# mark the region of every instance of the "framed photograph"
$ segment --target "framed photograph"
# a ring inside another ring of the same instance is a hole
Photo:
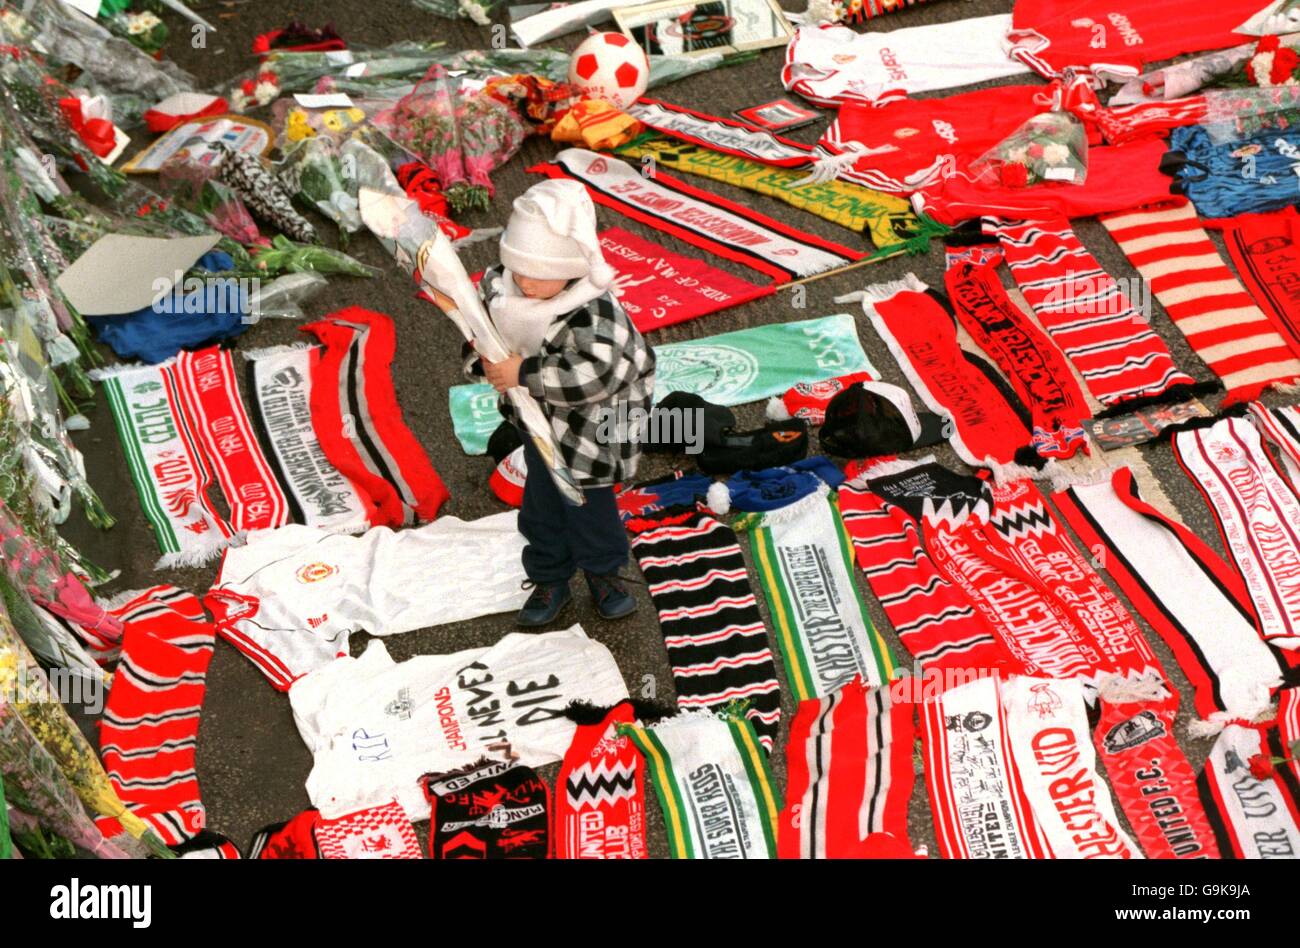
[[[821,115],[818,111],[798,104],[787,98],[781,98],[745,109],[734,111],[734,115],[748,123],[774,133],[801,127],[814,121]]]
[[[787,45],[793,34],[793,28],[775,0],[709,0],[702,2],[687,0],[657,0],[657,2],[614,8],[613,16],[621,31],[638,43],[647,54],[698,56],[719,52],[727,53]]]

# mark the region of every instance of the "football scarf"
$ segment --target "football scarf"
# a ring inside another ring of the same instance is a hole
[[[183,843],[205,827],[205,810],[201,801],[195,765],[199,719],[204,698],[206,674],[216,640],[213,629],[196,596],[166,585],[143,590],[110,613],[125,623],[120,664],[115,671],[99,729],[101,757],[114,790],[132,812],[146,822],[169,846]],[[99,821],[107,835],[116,835],[105,824],[117,824],[114,819]]]
[[[1229,725],[1217,738],[1198,780],[1198,787],[1205,810],[1216,835],[1220,851],[1225,858],[1252,859],[1300,859],[1300,787],[1290,766],[1276,769],[1269,758],[1289,756],[1282,744],[1279,729],[1275,726]]]
[[[1300,759],[1297,759],[1296,742],[1300,740],[1300,689],[1291,687],[1280,691],[1277,719],[1281,747],[1285,749],[1285,755],[1289,760],[1282,765],[1291,775],[1291,779],[1300,781]]]
[[[1041,223],[1008,223],[986,222],[985,231],[998,236],[1013,277],[1046,330],[1078,369],[1089,389],[1106,406],[1164,395],[1173,387],[1192,384],[1194,380],[1176,367],[1164,342],[1133,307],[1120,288],[1078,240],[1066,219],[1059,218]]]
[[[919,709],[927,787],[940,856],[949,859],[1007,859],[1051,858],[1050,846],[1033,813],[1012,754],[997,677],[982,677],[947,690],[939,697],[925,700]]]
[[[1187,53],[1237,46],[1243,38],[1233,30],[1259,10],[1258,0],[1231,0],[1227,3],[1191,6],[1170,0],[1115,0],[1103,7],[1088,0],[1030,0],[1016,5],[1008,37],[1012,56],[1046,78],[1057,78],[1067,73],[1088,76],[1098,85],[1139,75],[1143,63],[1162,61]]]
[[[840,689],[822,697],[806,700],[798,705],[786,746],[787,778],[785,805],[780,814],[777,851],[779,858],[843,858],[912,856],[907,830],[908,807],[913,788],[914,704],[894,698],[889,687],[868,687],[857,678]]]
[[[1257,402],[1251,404],[1249,412],[1251,420],[1275,451],[1275,455],[1281,461],[1293,484],[1300,483],[1300,409],[1296,406],[1284,406],[1269,408]]]
[[[1235,572],[1199,537],[1143,500],[1131,471],[1121,467],[1108,481],[1087,485],[1077,485],[1053,496],[1056,507],[1087,548],[1105,557],[1105,570],[1149,625],[1165,640],[1194,689],[1196,712],[1206,720],[1238,719],[1251,720],[1270,707],[1270,691],[1282,683],[1280,661],[1259,636],[1245,586]]]
[[[1044,498],[1029,480],[1016,481],[990,490],[983,482],[929,464],[869,481],[871,489],[887,501],[902,507],[923,523],[923,536],[934,567],[977,609],[1004,646],[1016,672],[1043,677],[1081,678],[1091,690],[1113,673],[1128,679],[1164,674],[1133,619],[1083,557],[1047,507]]]
[[[997,668],[1006,664],[1009,658],[997,638],[962,593],[937,570],[925,548],[917,521],[900,507],[889,504],[869,489],[869,482],[859,477],[842,485],[838,493],[842,519],[856,551],[857,560],[896,634],[923,671],[933,669]]]
[[[1253,298],[1294,352],[1300,353],[1300,216],[1292,206],[1269,214],[1239,216],[1224,222],[1223,237],[1234,267]]]
[[[1209,427],[1179,431],[1173,437],[1174,455],[1186,473],[1199,488],[1217,522],[1227,550],[1247,588],[1264,640],[1280,648],[1300,648],[1300,501],[1262,443],[1258,430],[1245,419],[1228,417]]]
[[[430,857],[440,859],[500,859],[505,858],[544,859],[550,856],[549,815],[550,787],[529,767],[508,762],[484,760],[458,771],[427,775],[424,786],[432,808],[430,828]]]
[[[314,831],[320,820],[319,812],[314,809],[309,809],[284,822],[265,827],[255,835],[249,849],[248,859],[321,859],[317,847]]]
[[[699,260],[674,253],[661,246],[619,228],[608,228],[599,235],[601,249],[606,259],[620,276],[618,301],[641,333],[693,319],[748,302],[775,292],[775,287],[752,284]]]
[[[1102,222],[1197,354],[1222,381],[1226,390],[1224,405],[1254,399],[1270,387],[1294,383],[1300,376],[1300,362],[1221,257],[1200,223],[1190,202],[1183,199],[1167,205],[1101,217]]]
[[[377,527],[358,537],[295,525],[253,535],[249,543],[228,551],[205,603],[215,618],[219,634],[253,661],[278,690],[286,690],[294,680],[348,652],[348,634],[362,628],[374,635],[392,634],[518,609],[528,594],[519,587],[525,578],[521,561],[524,542],[516,527],[517,514],[512,511],[469,522],[449,517],[421,527],[397,532]]]
[[[320,859],[423,859],[415,829],[398,803],[389,803],[369,808],[335,819],[318,819],[314,833]]]
[[[401,526],[434,519],[449,494],[420,444],[403,420],[390,373],[397,341],[392,318],[352,306],[318,321],[300,327],[301,331],[313,333],[324,345],[313,367],[311,383],[311,409],[314,429],[322,450],[333,466],[367,494],[372,506],[371,525]]]
[[[737,701],[746,702],[743,717],[750,722],[764,748],[769,748],[777,733],[780,715],[780,694],[774,661],[735,533],[729,526],[702,512],[689,511],[681,514],[666,513],[657,519],[632,518],[624,523],[633,534],[631,546],[656,610],[673,673],[678,705],[685,709],[722,709]]]
[[[671,857],[689,859],[775,859],[778,807],[765,755],[748,721],[735,717],[718,717],[702,712],[687,712],[651,726],[620,724],[619,733],[629,736],[647,764],[664,817]]]
[[[838,314],[812,319],[765,325],[692,340],[655,345],[655,392],[660,398],[673,391],[695,394],[715,405],[730,406],[756,401],[783,393],[793,385],[862,372],[879,377],[863,350],[853,315]],[[489,438],[503,420],[497,408],[498,395],[489,384],[454,386],[449,393],[454,432],[467,454],[485,454]]]
[[[208,492],[213,480],[210,469],[193,429],[186,396],[173,359],[157,365],[96,371],[94,377],[101,379],[144,514],[151,526],[162,553],[156,569],[200,565],[216,557],[231,541],[236,532],[215,509]]]
[[[1087,719],[1082,685],[1078,681],[1013,676],[999,689],[1006,720],[1007,745],[1018,768],[1024,792],[1055,859],[1142,859],[1140,851],[1120,826],[1108,788],[1095,769],[1096,758]]]
[[[736,521],[738,528],[751,530],[751,548],[791,687],[797,701],[823,697],[859,678],[872,688],[889,684],[894,666],[887,647],[873,625],[853,574],[851,547],[832,494],[824,489],[766,513],[745,515]]]
[[[1011,15],[995,15],[881,32],[859,32],[843,26],[802,26],[788,44],[781,76],[784,87],[817,104],[832,107],[848,101],[871,102],[888,97],[932,91],[1024,74],[1028,68],[1008,56],[1002,41],[1011,24]]]
[[[555,857],[561,859],[647,859],[645,829],[644,773],[640,766],[638,755],[629,738],[618,731],[619,725],[634,724],[636,716],[631,704],[624,702],[614,707],[599,722],[579,725],[563,761],[557,783],[554,825]]]
[[[1196,774],[1173,736],[1177,697],[1172,696],[1162,701],[1114,704],[1102,699],[1100,717],[1094,732],[1094,742],[1115,796],[1147,857],[1188,859],[1219,858],[1219,849],[1196,790]]]
[[[696,175],[771,197],[861,234],[871,240],[878,258],[913,249],[925,249],[932,237],[947,233],[947,229],[918,218],[903,197],[869,190],[858,184],[836,180],[804,183],[808,176],[799,171],[768,166],[751,160],[666,138],[640,139],[616,150],[621,156]]]
[[[766,165],[791,169],[806,169],[815,163],[816,155],[810,147],[744,122],[710,115],[668,103],[643,97],[628,107],[627,113],[661,134],[713,151],[730,155]]]
[[[233,358],[229,351],[213,346],[196,352],[181,352],[175,360],[176,376],[183,391],[188,393],[194,431],[211,464],[231,510],[230,523],[235,530],[251,530],[277,527],[289,522],[289,505],[255,436],[238,391]]]
[[[973,466],[1006,465],[1024,457],[1032,438],[1018,410],[1015,397],[987,363],[959,346],[956,322],[944,301],[911,273],[901,280],[869,286],[863,291],[835,298],[837,302],[860,301],[875,330],[885,342],[911,384],[930,410],[952,421],[951,445],[963,461]]]
[[[1009,379],[1019,399],[1030,409],[1032,421],[1032,445],[1040,457],[1069,458],[1080,450],[1088,451],[1083,423],[1092,415],[1059,348],[1020,311],[1007,295],[995,273],[993,264],[960,263],[947,269],[944,282],[957,319],[984,351],[992,356]]]
[[[560,178],[573,178],[585,184],[594,200],[652,228],[760,272],[780,283],[840,268],[865,258],[863,253],[805,233],[747,208],[659,173],[647,178],[626,162],[580,149],[567,149],[559,153],[553,162],[532,167],[529,171]]]
[[[253,413],[267,458],[289,506],[293,522],[329,531],[357,532],[368,528],[369,504],[355,484],[334,467],[326,457],[313,427],[311,407],[312,373],[320,351],[315,347],[281,347],[247,352],[247,385]]]

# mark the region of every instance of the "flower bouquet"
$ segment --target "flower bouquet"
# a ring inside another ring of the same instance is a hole
[[[243,245],[257,244],[263,240],[257,225],[239,195],[226,185],[215,178],[216,170],[211,166],[189,161],[168,160],[159,170],[159,184],[163,189],[177,198],[188,202],[215,231]]]
[[[340,251],[328,247],[297,244],[278,234],[271,240],[270,247],[254,248],[251,257],[254,272],[263,275],[273,275],[286,273],[315,272],[325,274],[339,274],[361,277],[372,277],[379,273],[376,269],[360,262]]]
[[[150,56],[157,56],[168,39],[168,29],[161,19],[153,12],[145,10],[137,12],[122,12],[114,14],[105,21],[110,31],[126,40]]]
[[[502,0],[412,0],[413,4],[420,9],[449,19],[468,18],[477,25],[484,26],[491,24],[491,14],[500,4]]]
[[[974,181],[993,187],[1017,188],[1052,182],[1080,185],[1085,182],[1087,166],[1087,136],[1081,121],[1072,113],[1064,111],[1050,111],[1032,117],[996,146],[973,163],[969,170]]]
[[[339,145],[333,138],[315,135],[303,141],[287,155],[284,162],[277,170],[289,189],[338,225],[343,240],[360,230],[363,224],[357,208],[355,173],[348,174],[350,162],[344,162]]]

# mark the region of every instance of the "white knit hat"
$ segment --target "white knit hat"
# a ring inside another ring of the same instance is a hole
[[[617,274],[605,261],[596,232],[595,208],[585,186],[574,180],[552,179],[536,184],[513,202],[512,212],[500,242],[500,258],[502,265],[513,273],[532,279],[574,279],[586,276],[598,287],[610,286]]]

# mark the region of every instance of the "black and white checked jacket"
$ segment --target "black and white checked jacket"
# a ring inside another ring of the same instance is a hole
[[[523,360],[519,377],[532,395],[540,401],[549,418],[563,459],[582,487],[601,487],[632,479],[641,454],[641,439],[627,429],[650,413],[656,361],[652,350],[612,294],[607,293],[554,320],[545,337],[539,354]],[[471,349],[465,363],[467,376],[481,380],[482,365]],[[501,272],[500,267],[485,272],[479,287],[494,287]],[[499,400],[500,411],[507,420],[516,423],[508,398]]]

